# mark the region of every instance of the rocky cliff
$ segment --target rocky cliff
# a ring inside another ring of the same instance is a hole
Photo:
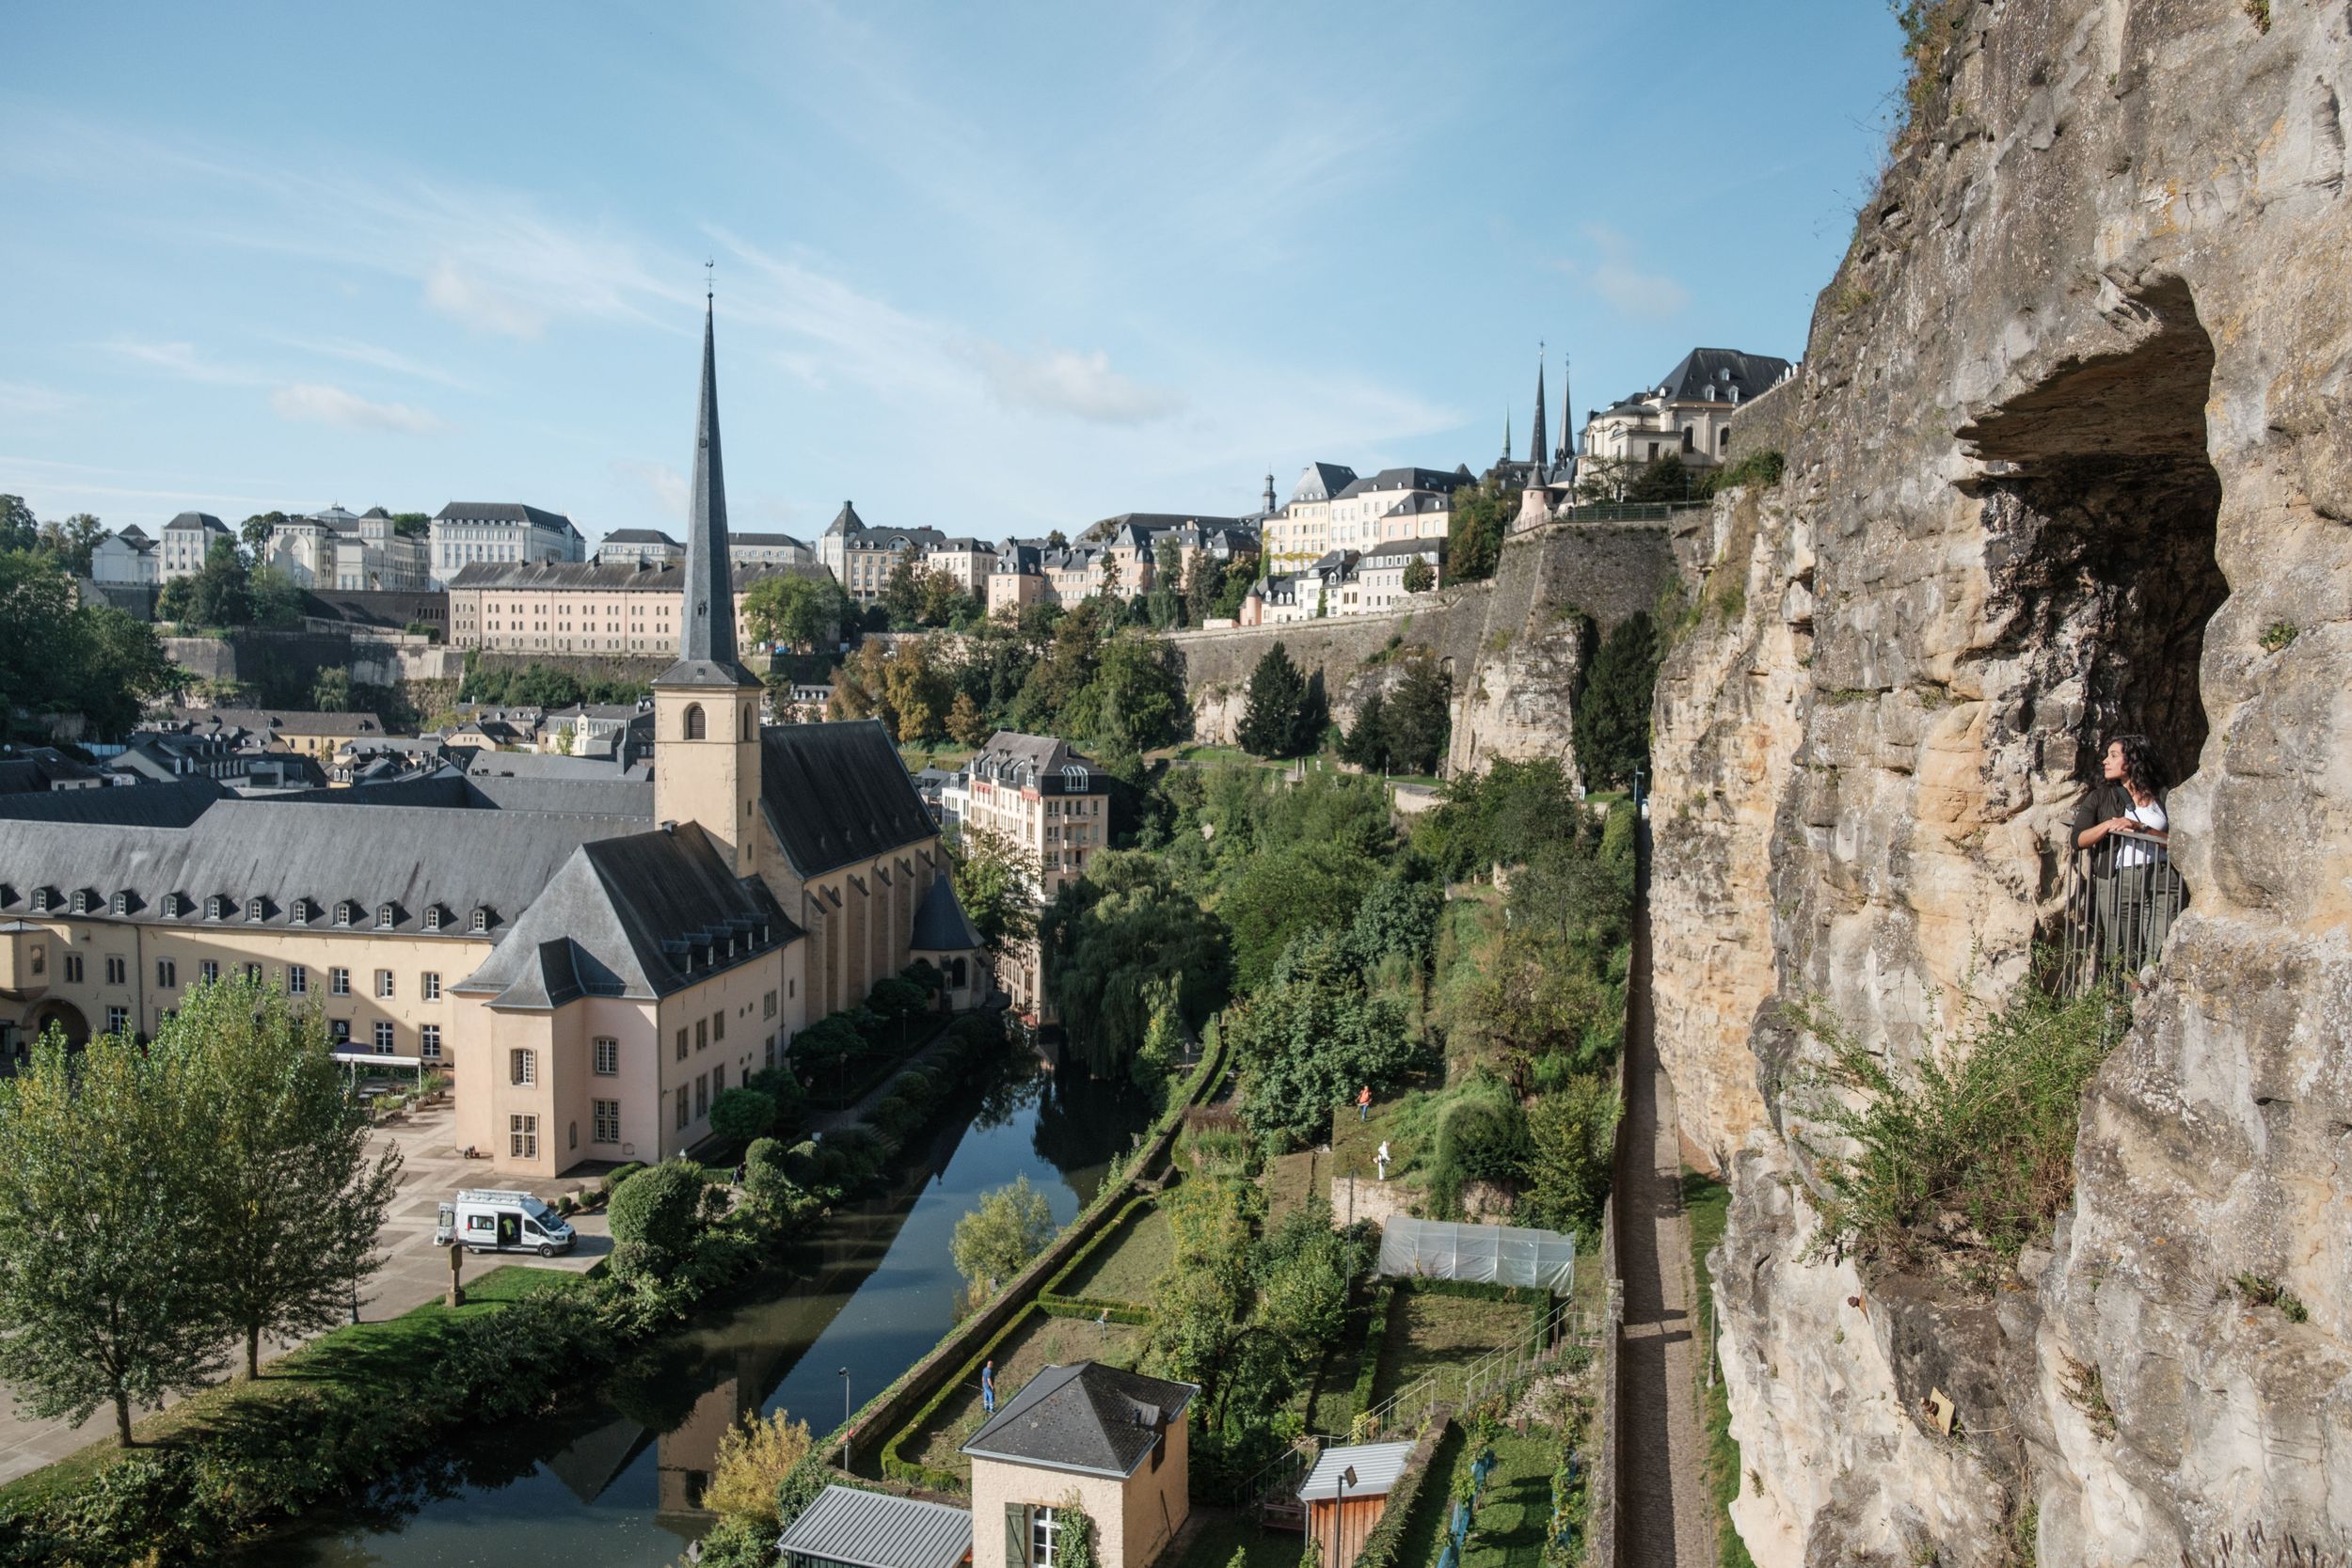
[[[1780,485],[1726,499],[1676,539],[1698,608],[1669,659],[1657,698],[1654,924],[1658,1031],[1692,1159],[1724,1170],[1736,1195],[1718,1278],[1721,1352],[1745,1473],[1733,1515],[1759,1564],[2239,1563],[2249,1527],[2343,1551],[2352,1531],[2352,250],[2343,103],[2352,85],[2352,8],[2306,0],[2007,0],[1929,7],[1912,123],[1817,311]],[[1818,997],[1905,1075],[1965,1001],[2014,986],[2061,920],[2071,816],[2103,736],[2145,732],[2171,763],[2174,852],[2192,901],[2082,1107],[2074,1205],[1990,1295],[1835,1259],[1806,1261],[1818,1173],[1793,1088],[1820,1050],[1780,1010],[1790,998]],[[2248,1305],[2227,1283],[2241,1274],[2277,1281],[2308,1318]],[[1921,1407],[1932,1387],[1957,1407],[1949,1435]]]
[[[1454,724],[1448,771],[1476,770],[1495,759],[1558,758],[1573,774],[1572,707],[1589,653],[1588,635],[1603,634],[1631,614],[1651,610],[1675,573],[1663,525],[1609,522],[1549,524],[1509,538],[1493,578],[1443,590],[1406,613],[1315,618],[1278,626],[1172,633],[1168,640],[1183,669],[1199,740],[1232,743],[1246,705],[1248,680],[1259,658],[1278,641],[1303,671],[1322,673],[1334,717],[1346,724],[1366,693],[1391,686],[1412,657],[1435,657],[1452,678]]]

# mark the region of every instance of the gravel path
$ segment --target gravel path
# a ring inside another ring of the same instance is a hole
[[[1688,1311],[1694,1295],[1689,1231],[1680,1198],[1680,1165],[1671,1085],[1655,1050],[1646,899],[1647,855],[1642,866],[1645,896],[1637,916],[1628,1022],[1629,1100],[1621,1134],[1628,1151],[1626,1180],[1618,1197],[1620,1264],[1624,1279],[1624,1329],[1620,1354],[1622,1513],[1618,1547],[1623,1568],[1710,1568],[1716,1561],[1713,1512],[1705,1482],[1705,1438],[1694,1385],[1701,1353]]]

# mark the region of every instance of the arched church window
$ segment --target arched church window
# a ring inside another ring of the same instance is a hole
[[[690,705],[684,711],[684,721],[683,737],[689,740],[698,740],[706,738],[706,717],[701,705]]]

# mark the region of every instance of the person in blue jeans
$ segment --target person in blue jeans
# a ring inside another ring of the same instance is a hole
[[[995,1394],[993,1371],[993,1357],[984,1363],[981,1374],[981,1386],[984,1413],[993,1415],[995,1408]]]
[[[1359,1113],[1359,1122],[1368,1121],[1369,1108],[1372,1099],[1372,1092],[1367,1085],[1360,1087],[1357,1101]]]

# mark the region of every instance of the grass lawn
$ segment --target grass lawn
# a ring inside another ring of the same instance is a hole
[[[1467,1439],[1459,1424],[1450,1424],[1432,1454],[1430,1471],[1424,1478],[1406,1520],[1395,1560],[1399,1568],[1425,1568],[1435,1563],[1452,1509],[1451,1485],[1454,1468],[1462,1460]]]
[[[1462,1568],[1534,1568],[1539,1561],[1551,1513],[1550,1479],[1558,1450],[1557,1439],[1542,1425],[1533,1425],[1525,1437],[1504,1429],[1494,1441],[1496,1463],[1473,1506],[1473,1520],[1462,1558]],[[1400,1556],[1401,1564],[1433,1560],[1440,1537],[1433,1531],[1450,1519],[1450,1502],[1459,1477],[1469,1471],[1477,1457],[1457,1425],[1437,1456],[1438,1465],[1424,1484],[1422,1498],[1443,1498],[1448,1505],[1431,1510],[1431,1547],[1428,1557]],[[1425,1523],[1418,1515],[1411,1523],[1414,1541]]]
[[[1708,1386],[1705,1372],[1713,1346],[1703,1345],[1697,1398],[1707,1432],[1707,1480],[1717,1509],[1718,1568],[1755,1568],[1751,1556],[1728,1517],[1727,1505],[1739,1496],[1743,1472],[1739,1446],[1730,1433],[1726,1391],[1720,1376]],[[1724,1235],[1730,1195],[1726,1185],[1687,1169],[1682,1177],[1682,1195],[1691,1235],[1696,1291],[1691,1321],[1694,1333],[1705,1335],[1712,1328],[1712,1283],[1706,1258]]]
[[[1274,1158],[1267,1163],[1260,1179],[1268,1199],[1267,1226],[1277,1224],[1288,1212],[1304,1205],[1311,1195],[1320,1192],[1328,1202],[1327,1159],[1311,1149]]]
[[[898,748],[902,760],[911,774],[930,766],[935,766],[946,771],[955,771],[977,752],[977,748],[944,741],[931,744],[903,743]]]
[[[1169,1267],[1173,1253],[1172,1229],[1168,1218],[1155,1204],[1140,1209],[1111,1241],[1096,1251],[1083,1270],[1064,1288],[1064,1294],[1093,1300],[1121,1301],[1141,1306],[1151,1303],[1154,1285]]]
[[[1487,1353],[1517,1342],[1531,1328],[1532,1307],[1498,1301],[1430,1293],[1401,1286],[1395,1293],[1374,1389],[1375,1405],[1427,1377],[1435,1378],[1437,1398],[1453,1399],[1460,1392],[1469,1368]]]
[[[1410,1097],[1438,1088],[1443,1080],[1437,1075],[1424,1075],[1398,1090],[1375,1094],[1369,1121],[1360,1121],[1353,1103],[1334,1110],[1331,1135],[1331,1174],[1376,1178],[1375,1155],[1383,1140],[1389,1142],[1392,1158],[1388,1171],[1391,1181],[1404,1180],[1418,1192],[1421,1182],[1412,1179],[1421,1150],[1416,1140],[1405,1132],[1401,1113]]]
[[[1304,1544],[1301,1531],[1263,1528],[1248,1511],[1194,1506],[1195,1516],[1205,1516],[1181,1554],[1168,1561],[1166,1568],[1227,1568],[1237,1549],[1243,1553],[1245,1568],[1298,1568]]]
[[[231,1381],[211,1386],[134,1422],[135,1438],[142,1445],[168,1444],[232,1413],[251,1402],[274,1400],[313,1384],[338,1384],[363,1387],[379,1383],[378,1369],[408,1369],[437,1330],[455,1319],[493,1311],[527,1296],[583,1287],[585,1275],[564,1271],[505,1264],[466,1280],[467,1305],[453,1312],[437,1300],[418,1307],[398,1318],[341,1327],[264,1364],[258,1382]],[[76,1486],[120,1456],[112,1433],[111,1409],[101,1409],[87,1429],[103,1435],[58,1462],[0,1485],[0,1507],[33,1505]]]
[[[1002,1347],[996,1358],[995,1382],[1000,1406],[1046,1366],[1090,1359],[1131,1369],[1139,1357],[1147,1330],[1140,1326],[1054,1317],[1033,1311],[1028,1323]],[[969,1479],[969,1462],[957,1450],[984,1421],[977,1372],[969,1384],[953,1393],[926,1426],[900,1447],[904,1458]]]

